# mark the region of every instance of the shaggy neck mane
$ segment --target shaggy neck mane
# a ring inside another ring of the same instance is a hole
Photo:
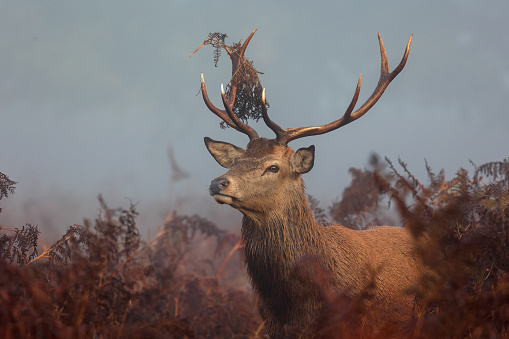
[[[253,218],[244,215],[242,226],[242,235],[244,243],[247,269],[256,290],[263,296],[268,298],[281,297],[287,293],[285,289],[288,284],[286,280],[290,278],[295,265],[303,258],[310,256],[323,255],[325,251],[322,236],[305,196],[303,186],[285,196],[290,198],[278,203],[263,219]]]

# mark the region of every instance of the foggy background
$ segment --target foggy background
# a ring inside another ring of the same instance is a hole
[[[472,172],[469,158],[478,165],[508,157],[509,114],[506,104],[509,93],[509,1],[402,1],[248,1],[80,1],[0,1],[0,170],[16,182],[16,194],[0,201],[0,226],[14,228],[29,223],[38,224],[42,232],[61,234],[70,225],[97,216],[99,206],[96,197],[101,192],[110,207],[128,207],[129,199],[137,205],[143,227],[155,230],[170,209],[207,216],[224,227],[240,224],[240,214],[227,206],[219,206],[207,195],[210,180],[225,172],[205,150],[203,136],[246,147],[247,137],[231,129],[221,131],[218,118],[206,108],[199,93],[200,75],[203,71],[211,100],[220,107],[220,83],[227,83],[231,74],[230,59],[224,55],[215,69],[211,46],[206,46],[188,60],[188,56],[206,39],[209,32],[228,33],[228,45],[246,38],[254,28],[258,28],[245,54],[254,64],[266,89],[272,119],[285,128],[324,124],[340,117],[350,102],[360,72],[363,76],[359,105],[371,94],[379,78],[380,60],[377,32],[382,34],[391,70],[399,63],[411,32],[414,36],[407,65],[378,102],[361,120],[326,135],[304,138],[289,144],[295,149],[313,144],[317,147],[314,170],[304,176],[308,192],[320,200],[323,208],[329,206],[350,182],[349,167],[365,168],[372,153],[404,160],[421,181],[426,182],[425,159],[437,173],[443,167],[449,179],[461,166]],[[167,148],[171,145],[179,166],[190,174],[190,178],[171,184]],[[253,125],[261,135],[272,138],[272,132],[262,124]]]

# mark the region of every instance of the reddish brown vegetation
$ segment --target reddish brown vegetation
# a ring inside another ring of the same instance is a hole
[[[195,265],[196,272],[178,273],[191,247],[198,244],[197,235],[217,239],[217,251],[234,245],[235,240],[206,220],[196,216],[189,217],[173,214],[166,221],[156,237],[147,243],[141,240],[135,223],[136,211],[133,205],[127,210],[111,210],[100,198],[102,213],[94,222],[85,221],[84,226],[74,225],[63,237],[40,256],[32,245],[37,241],[38,233],[37,227],[30,226],[10,231],[3,230],[0,246],[2,256],[0,263],[0,338],[118,338],[225,337],[254,335],[260,323],[254,311],[254,301],[252,295],[242,290],[218,285],[218,277],[206,275],[210,268],[200,265]],[[25,255],[27,247],[35,250],[32,255]]]
[[[101,199],[102,213],[95,221],[73,226],[59,241],[39,255],[36,245],[39,234],[37,227],[28,225],[20,229],[11,230],[3,229],[0,238],[0,338],[109,338],[238,337],[253,338],[265,334],[255,308],[253,294],[221,283],[214,275],[237,240],[203,218],[171,215],[155,238],[149,241],[141,241],[135,221],[136,212],[133,206],[126,210],[111,210]],[[478,166],[471,177],[461,169],[452,180],[445,180],[443,173],[435,174],[429,169],[429,185],[423,185],[408,172],[405,164],[401,162],[406,175],[376,165],[370,170],[354,172],[354,180],[346,192],[349,200],[361,199],[368,190],[377,197],[369,209],[355,201],[334,203],[328,217],[339,218],[338,205],[350,215],[343,220],[371,220],[358,218],[358,214],[377,213],[388,197],[416,239],[427,239],[419,251],[429,271],[422,279],[419,289],[420,298],[415,319],[401,323],[392,321],[378,326],[376,330],[363,321],[363,298],[370,298],[369,288],[355,300],[322,291],[330,303],[326,314],[317,321],[313,333],[316,338],[340,337],[345,338],[401,337],[420,338],[501,338],[509,336],[509,166],[507,161]],[[193,272],[183,270],[184,263],[200,260],[185,257],[198,243],[198,234],[217,241],[208,258],[216,258],[214,264],[195,265]],[[313,277],[325,287],[328,276]],[[322,216],[327,213],[315,208]],[[376,272],[372,272],[375,285]]]

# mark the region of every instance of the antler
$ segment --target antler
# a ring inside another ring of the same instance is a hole
[[[381,71],[379,80],[375,89],[371,95],[363,105],[359,109],[352,113],[357,102],[361,84],[362,74],[359,78],[355,93],[344,115],[339,119],[326,125],[311,127],[293,128],[283,129],[278,125],[270,120],[268,116],[265,104],[265,91],[264,89],[262,95],[263,107],[262,114],[264,122],[276,133],[276,140],[281,144],[287,144],[291,141],[303,137],[322,134],[335,130],[360,118],[378,101],[391,81],[401,72],[405,65],[408,57],[412,36],[411,34],[407,44],[405,52],[398,66],[393,71],[389,73],[389,67],[384,45],[379,32],[378,37],[380,46],[381,60]]]
[[[221,110],[213,105],[208,97],[204,80],[203,73],[201,73],[201,89],[203,98],[206,105],[209,109],[211,111],[219,117],[227,124],[238,131],[248,135],[251,141],[259,137],[257,133],[253,128],[246,124],[245,124],[238,119],[233,112],[233,105],[234,105],[237,92],[238,81],[232,81],[230,93],[228,100],[226,98],[222,84],[221,86],[221,94],[225,110]],[[244,42],[242,46],[237,52],[233,51],[228,48],[225,48],[232,62],[232,76],[234,76],[243,61],[245,51],[252,37],[258,29],[255,29]]]

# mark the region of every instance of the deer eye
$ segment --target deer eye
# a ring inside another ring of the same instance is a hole
[[[279,167],[276,165],[272,165],[270,166],[266,169],[266,173],[267,172],[277,173],[279,171]]]

